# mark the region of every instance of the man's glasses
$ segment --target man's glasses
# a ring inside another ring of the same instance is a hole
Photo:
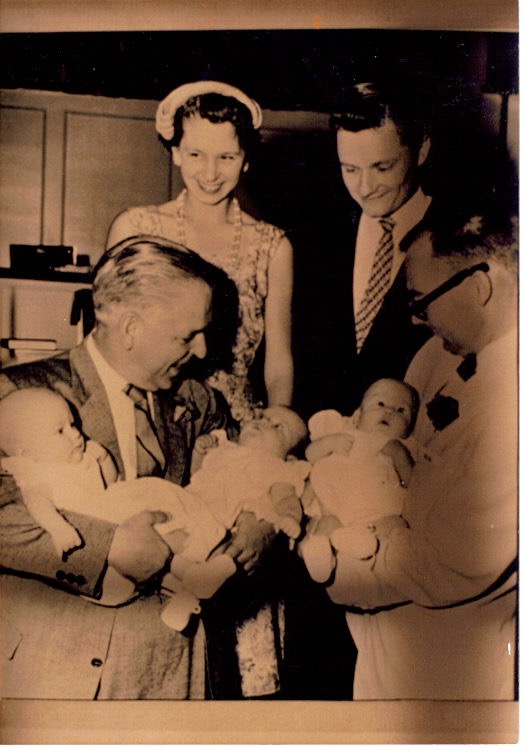
[[[408,307],[412,316],[422,321],[427,321],[427,307],[437,299],[452,289],[460,285],[464,280],[478,271],[489,272],[489,266],[486,262],[482,262],[467,268],[463,269],[455,274],[428,294],[419,299],[408,301]]]

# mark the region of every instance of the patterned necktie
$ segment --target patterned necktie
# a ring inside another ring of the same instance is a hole
[[[125,391],[134,403],[135,424],[137,443],[137,476],[163,476],[165,468],[165,458],[161,448],[155,431],[150,412],[146,392],[130,384]]]
[[[378,246],[363,299],[357,312],[355,321],[357,352],[360,351],[375,317],[382,303],[384,297],[389,287],[393,258],[393,238],[392,231],[395,223],[392,219],[384,218],[379,221],[384,231]]]

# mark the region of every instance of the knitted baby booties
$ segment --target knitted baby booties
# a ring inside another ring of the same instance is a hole
[[[305,538],[301,544],[301,553],[307,569],[312,579],[319,583],[324,583],[328,581],[335,567],[336,561],[329,538],[323,535],[312,535]]]

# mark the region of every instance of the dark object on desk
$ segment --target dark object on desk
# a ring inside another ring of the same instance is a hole
[[[76,266],[82,268],[89,269],[91,268],[90,257],[88,254],[78,254],[76,262]]]
[[[70,325],[76,325],[82,320],[82,333],[84,337],[93,329],[95,323],[95,319],[92,293],[91,289],[81,289],[76,291],[75,290],[70,318]]]
[[[12,270],[42,272],[73,264],[73,246],[57,245],[48,245],[10,244],[10,262]]]

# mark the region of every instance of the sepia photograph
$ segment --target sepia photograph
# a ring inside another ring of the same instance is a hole
[[[519,107],[517,2],[397,0],[246,0],[136,0],[0,0],[0,493],[3,744],[436,744],[517,743],[519,706],[517,578],[518,541]]]

